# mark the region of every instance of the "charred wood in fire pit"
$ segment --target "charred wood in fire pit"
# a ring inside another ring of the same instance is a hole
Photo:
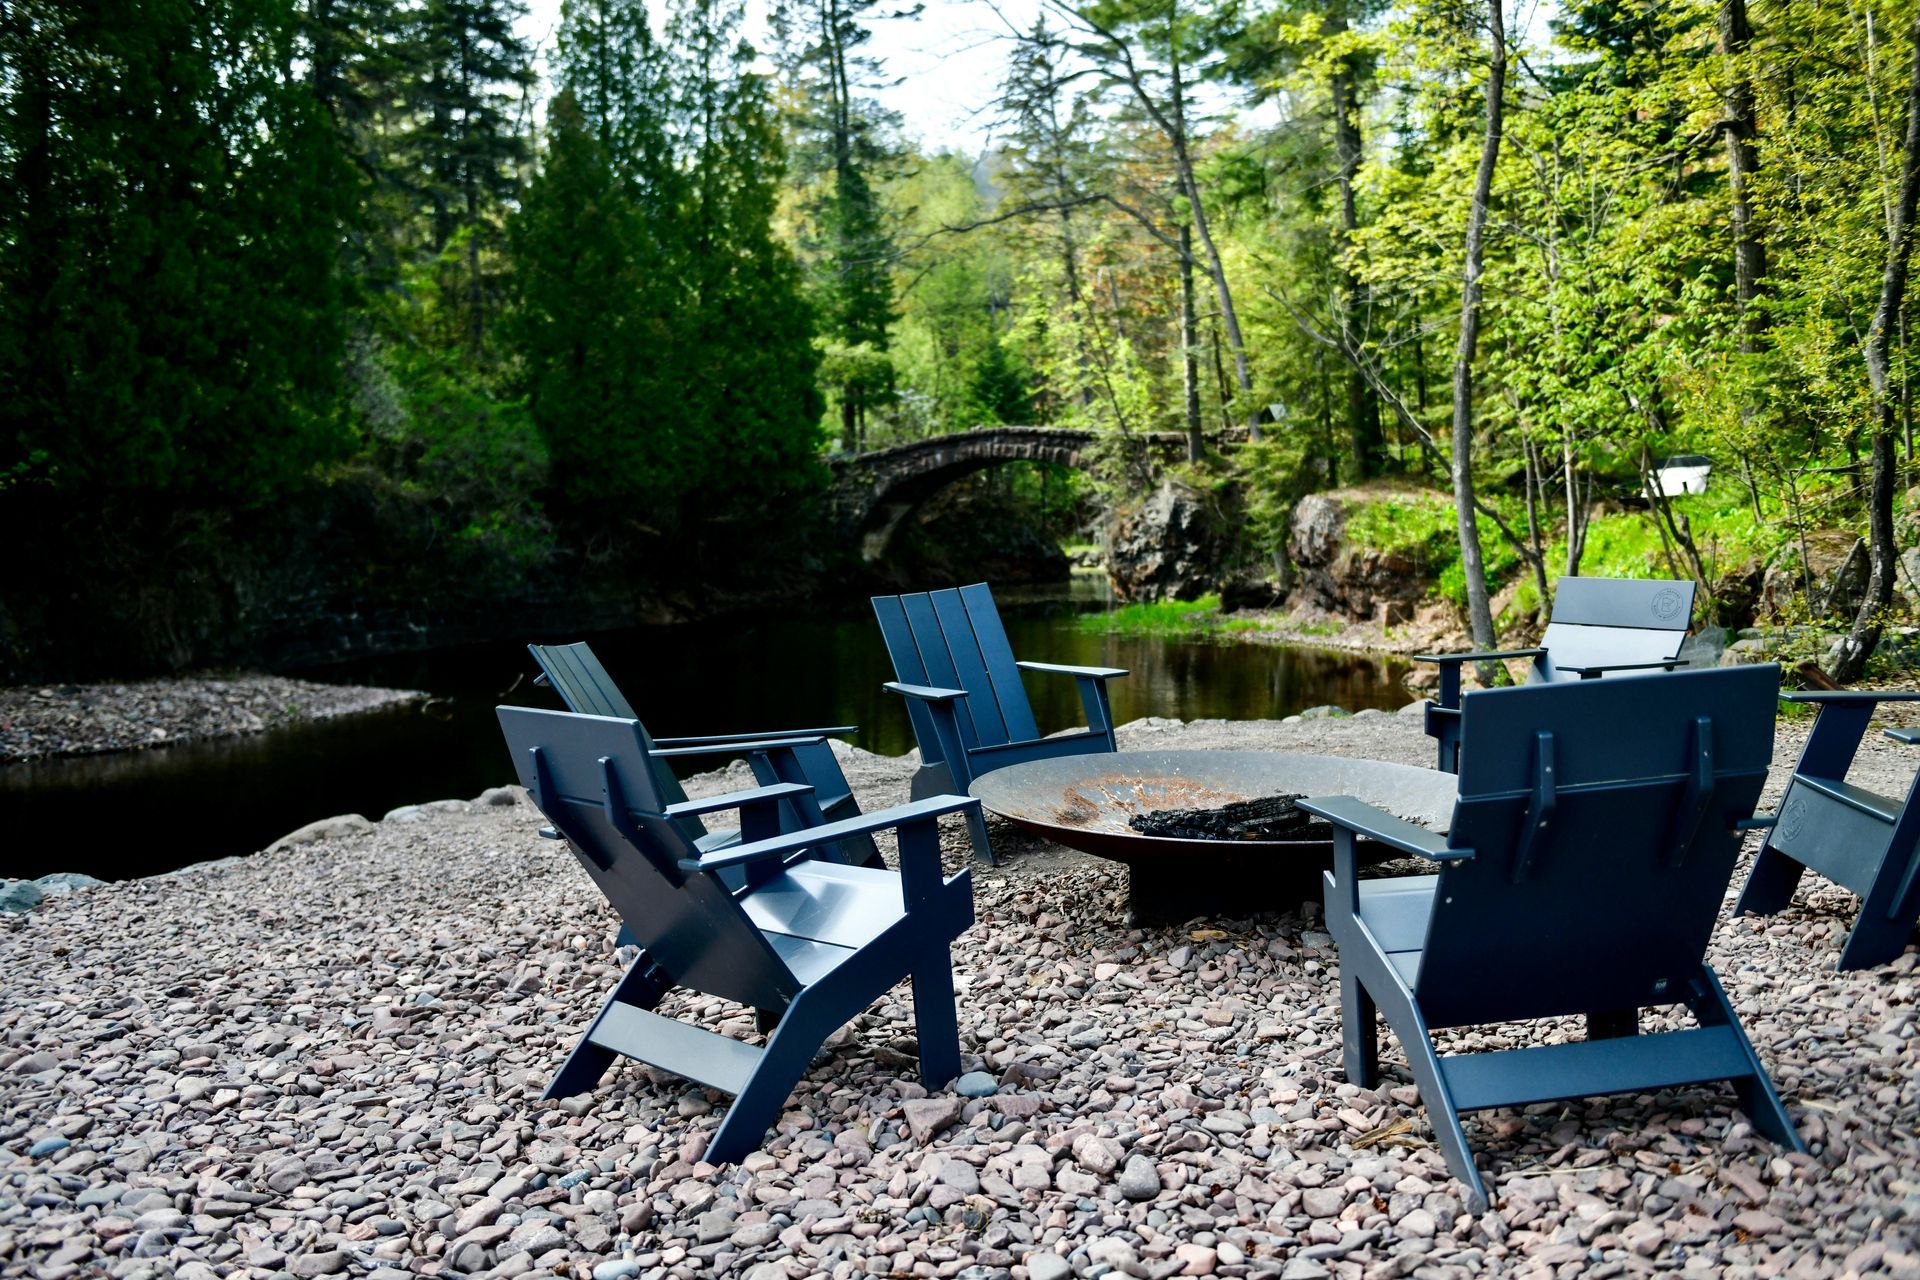
[[[1144,835],[1207,840],[1264,840],[1309,838],[1311,828],[1323,826],[1296,805],[1305,796],[1297,793],[1232,802],[1219,807],[1203,809],[1186,808],[1155,810],[1129,817],[1129,827]]]

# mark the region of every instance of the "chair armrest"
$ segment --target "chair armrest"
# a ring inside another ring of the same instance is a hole
[[[791,832],[713,852],[696,859],[680,859],[679,864],[683,870],[712,871],[744,863],[776,857],[835,842],[850,836],[897,828],[905,824],[979,807],[980,802],[966,797],[946,795],[880,810],[796,832]]]
[[[1800,703],[1863,703],[1920,701],[1920,692],[1874,691],[1845,690],[1841,691],[1812,690],[1808,691],[1783,691],[1778,695],[1782,700]]]
[[[1661,669],[1671,670],[1675,666],[1691,664],[1691,660],[1676,658],[1640,663],[1602,664],[1583,666],[1557,666],[1557,670],[1576,674],[1584,678],[1595,677],[1609,672],[1638,670]]]
[[[1412,661],[1433,663],[1442,665],[1522,658],[1539,658],[1548,652],[1542,647],[1507,651],[1493,651],[1458,654],[1412,654]]]
[[[671,819],[768,803],[813,793],[814,788],[806,784],[779,783],[770,786],[723,794],[696,800],[691,800],[666,806],[663,815]]]
[[[1300,800],[1297,807],[1347,830],[1404,852],[1437,861],[1465,861],[1475,856],[1473,850],[1449,847],[1447,837],[1388,814],[1351,796],[1328,796]]]
[[[1110,679],[1124,677],[1130,673],[1127,669],[1081,666],[1025,661],[1017,661],[1015,665],[1021,669],[1044,673],[1068,674],[1077,677],[1101,679]]]
[[[770,740],[803,739],[815,740],[831,736],[845,736],[857,733],[859,726],[844,725],[839,726],[778,731],[667,738],[658,738],[654,740],[657,747],[688,747],[706,744],[759,743],[766,745],[792,745],[786,741],[774,742]]]
[[[895,682],[884,682],[883,688],[908,697],[930,702],[950,701],[968,696],[965,690],[952,689]]]
[[[1906,728],[1888,728],[1883,730],[1884,736],[1892,740],[1909,745],[1920,744],[1920,729]]]
[[[656,758],[669,758],[720,754],[733,755],[821,744],[826,738],[819,736],[769,738],[750,740],[713,740],[701,745],[657,747],[648,754]]]

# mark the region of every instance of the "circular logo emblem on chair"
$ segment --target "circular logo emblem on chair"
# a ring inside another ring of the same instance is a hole
[[[1664,588],[1653,597],[1651,608],[1655,617],[1663,621],[1669,621],[1678,616],[1683,607],[1682,595],[1674,588]]]
[[[1778,830],[1780,837],[1789,842],[1796,840],[1802,829],[1806,815],[1806,805],[1796,796],[1793,802],[1787,806],[1780,816]]]

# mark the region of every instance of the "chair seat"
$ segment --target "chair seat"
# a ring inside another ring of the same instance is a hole
[[[765,934],[817,942],[843,948],[859,948],[899,921],[905,914],[898,875],[883,869],[811,860],[793,865],[746,895],[740,904],[751,921]]]
[[[1359,886],[1360,918],[1379,945],[1391,965],[1411,990],[1416,984],[1439,875],[1431,874],[1360,881]]]

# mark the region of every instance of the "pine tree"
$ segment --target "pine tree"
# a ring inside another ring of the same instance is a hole
[[[0,10],[0,80],[7,88],[0,123],[0,378],[0,482],[44,483],[105,503],[111,494],[176,504],[249,505],[267,500],[346,444],[339,395],[339,362],[346,318],[336,249],[353,190],[343,155],[324,111],[293,72],[297,15],[281,0],[230,0],[221,6],[105,0],[84,4],[31,0]]]
[[[676,50],[676,133],[690,180],[683,223],[688,229],[685,413],[706,428],[702,485],[732,493],[739,508],[766,518],[816,482],[821,398],[817,388],[811,312],[793,254],[772,232],[785,158],[765,79],[751,70],[756,51],[737,36],[742,8],[735,0],[680,0],[673,12],[671,33]]]
[[[666,71],[640,0],[572,0],[563,11],[557,66],[561,88],[549,111],[545,159],[509,229],[518,300],[508,327],[530,410],[548,446],[556,486],[577,524],[635,521],[658,530],[674,523],[672,494],[682,490],[691,450],[682,396],[681,333],[684,297],[681,210],[683,182],[675,169],[669,135]]]
[[[400,90],[407,120],[393,146],[403,170],[401,181],[413,196],[423,248],[436,261],[433,276],[442,340],[461,348],[470,361],[484,359],[488,326],[505,288],[497,258],[505,205],[516,190],[529,151],[519,114],[525,95],[535,82],[530,53],[514,27],[525,11],[519,0],[425,0],[408,15],[400,56],[409,68]]]

